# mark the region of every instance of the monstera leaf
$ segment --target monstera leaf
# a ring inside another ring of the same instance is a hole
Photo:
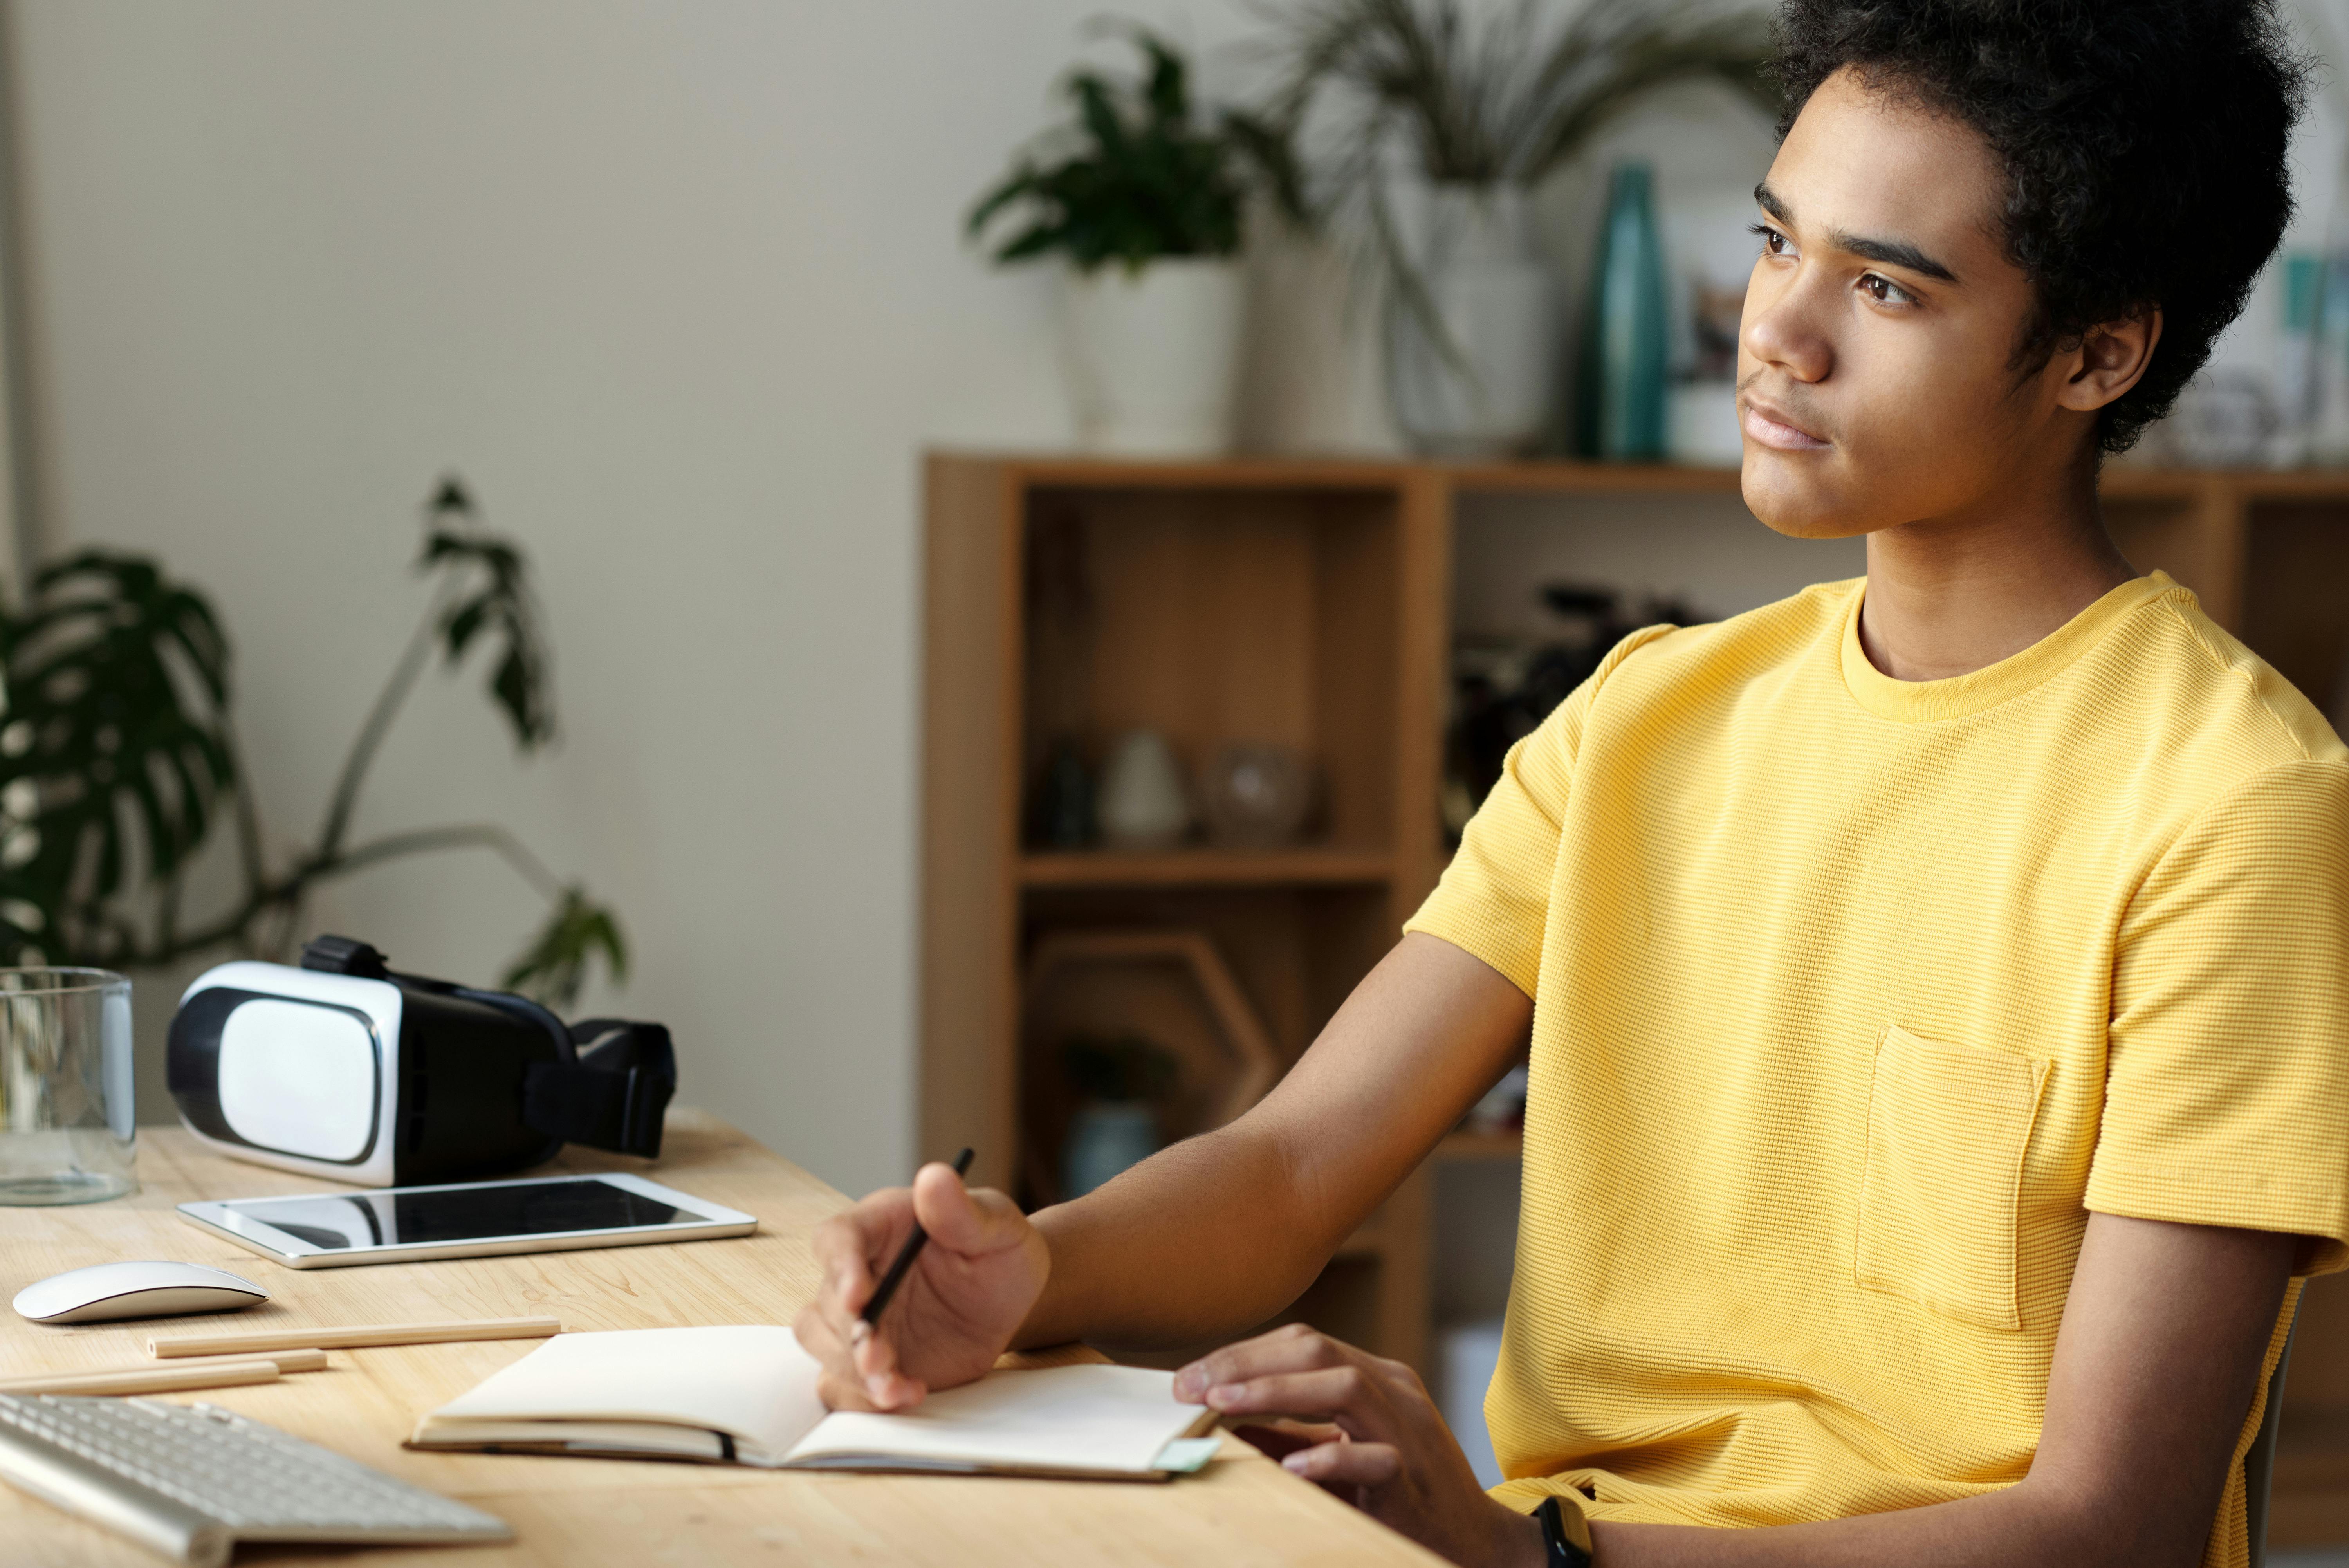
[[[466,491],[452,478],[442,481],[428,505],[422,566],[436,577],[431,602],[348,748],[318,837],[274,855],[238,764],[231,717],[228,644],[206,599],[146,558],[89,550],[41,571],[21,609],[0,605],[0,962],[154,967],[223,949],[283,957],[303,931],[309,900],[324,883],[401,857],[463,848],[496,852],[548,899],[551,912],[508,980],[561,1005],[572,1001],[599,956],[616,981],[625,974],[626,946],[616,915],[555,877],[512,835],[495,824],[446,824],[349,843],[365,779],[392,724],[436,652],[454,665],[479,644],[493,648],[489,693],[525,753],[543,745],[555,732],[548,656],[520,548],[479,528]],[[243,886],[231,902],[183,923],[181,906],[190,862],[221,819],[235,825]]]
[[[625,982],[627,966],[626,945],[613,912],[589,900],[580,887],[565,888],[557,907],[528,949],[514,962],[501,981],[505,989],[522,992],[552,1007],[565,1010],[577,999],[593,956],[600,950],[615,984]]]
[[[478,567],[476,584],[449,603],[438,627],[446,662],[458,663],[478,638],[486,635],[502,646],[489,681],[491,696],[511,724],[518,748],[526,753],[554,738],[554,725],[546,649],[528,587],[523,558],[516,545],[474,528],[471,499],[457,479],[444,478],[429,506],[430,522],[419,567],[429,570]]]
[[[216,618],[202,596],[169,579],[150,560],[92,550],[44,569],[24,612],[0,618],[0,674],[5,674],[5,710],[0,716],[0,947],[93,956],[135,948],[139,937],[107,903],[133,885],[170,880],[206,836],[217,801],[235,785],[225,727],[230,650]]]

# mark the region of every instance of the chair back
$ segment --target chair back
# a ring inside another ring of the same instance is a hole
[[[2246,1486],[2248,1555],[2249,1568],[2263,1568],[2274,1459],[2279,1433],[2282,1395],[2296,1326],[2295,1323],[2268,1383],[2263,1416],[2259,1432],[2244,1459]]]

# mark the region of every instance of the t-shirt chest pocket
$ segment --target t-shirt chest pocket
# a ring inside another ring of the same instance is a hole
[[[2023,1163],[2050,1064],[2041,1059],[1930,1042],[1889,1024],[1878,1042],[1869,1103],[1867,1147],[1857,1219],[1857,1280],[1860,1286],[1916,1301],[1963,1320],[2003,1331],[2020,1328],[2016,1282],[2018,1203]]]

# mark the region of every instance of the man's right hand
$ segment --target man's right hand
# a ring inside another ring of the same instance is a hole
[[[949,1166],[934,1162],[918,1170],[912,1188],[880,1190],[816,1230],[812,1246],[824,1280],[794,1326],[799,1342],[823,1366],[820,1396],[833,1409],[899,1410],[913,1407],[929,1391],[974,1380],[990,1369],[1042,1293],[1051,1262],[1047,1242],[1009,1198],[996,1189],[967,1189]],[[930,1237],[875,1327],[868,1332],[858,1316],[918,1220]]]

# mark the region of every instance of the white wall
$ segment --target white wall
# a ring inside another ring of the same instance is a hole
[[[564,742],[553,755],[518,766],[475,681],[431,680],[384,756],[362,829],[502,819],[624,912],[639,965],[624,992],[587,999],[675,1027],[686,1099],[714,1107],[849,1189],[902,1179],[912,1158],[917,453],[926,442],[1050,445],[1066,440],[1042,276],[995,274],[959,243],[959,213],[1048,113],[1047,92],[1099,0],[617,4],[604,0],[203,1],[18,0],[13,8],[41,511],[54,539],[151,549],[216,596],[236,641],[244,734],[274,833],[310,833],[349,732],[419,610],[417,504],[449,466],[533,553],[555,637]],[[336,894],[325,914],[418,971],[490,981],[539,916],[532,896],[494,863],[451,857],[366,877]],[[1183,9],[1233,29],[1235,11],[1204,0]]]

